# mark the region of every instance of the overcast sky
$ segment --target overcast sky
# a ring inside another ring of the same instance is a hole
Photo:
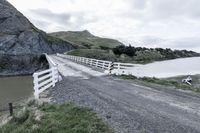
[[[106,37],[115,38],[127,43],[131,43],[136,46],[157,47],[167,47],[181,49],[191,49],[200,52],[200,0],[7,0],[12,4],[27,17],[29,18],[31,22],[39,28],[47,32],[66,31],[70,30],[73,31],[83,30],[87,29],[92,33],[99,36]]]

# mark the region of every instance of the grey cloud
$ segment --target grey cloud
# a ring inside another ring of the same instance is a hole
[[[39,9],[31,10],[26,14],[32,16],[28,18],[30,18],[38,27],[47,31],[54,30],[82,30],[87,28],[98,35],[107,35],[107,37],[119,37],[129,40],[129,39],[138,38],[134,44],[138,46],[156,47],[186,48],[190,49],[192,48],[196,49],[200,51],[199,47],[200,39],[197,39],[200,32],[200,10],[199,6],[200,4],[200,0],[120,0],[124,3],[120,10],[110,10],[102,6],[99,12],[92,8],[90,10],[84,10],[88,8],[86,7],[83,9],[79,9],[81,5],[77,4],[78,0],[75,3],[75,0],[70,0],[65,3],[69,3],[74,4],[75,8],[74,11],[68,11],[66,8],[65,13],[54,13],[54,9]],[[98,0],[85,0],[88,4],[89,9],[91,7],[90,3],[97,2],[101,5]],[[115,0],[110,0],[111,6],[116,7],[121,5],[115,5]],[[43,0],[52,3],[56,0]],[[104,10],[108,10],[108,14],[104,14]],[[185,38],[185,37],[193,36],[197,38]],[[103,12],[101,15],[101,9]],[[78,20],[76,21],[70,21],[72,20]],[[146,37],[148,36],[154,36],[152,37]],[[166,40],[171,39],[173,40]]]
[[[71,15],[66,13],[54,13],[47,9],[38,9],[36,10],[29,10],[29,12],[39,17],[44,18],[48,20],[50,20],[55,21],[59,23],[68,23],[70,21]]]
[[[61,13],[54,13],[51,11],[47,9],[38,9],[36,10],[29,10],[29,13],[34,15],[38,17],[38,19],[36,23],[37,25],[38,23],[39,27],[44,26],[46,22],[50,22],[47,24],[51,24],[55,23],[61,27],[66,27],[65,29],[71,28],[69,29],[75,29],[79,30],[82,26],[82,25],[90,23],[97,21],[98,20],[94,17],[87,18],[86,16],[87,14],[83,12],[79,12]],[[70,20],[72,19],[76,19],[77,21],[74,22]],[[44,18],[47,21],[42,21]],[[42,20],[40,20],[41,18]]]
[[[200,46],[200,38],[181,38],[181,39],[174,41],[174,46],[178,48],[199,48]],[[200,51],[200,49],[197,50]]]
[[[129,4],[130,2],[132,6],[132,10],[131,8],[130,12],[125,12],[129,15],[135,17],[141,18],[145,20],[157,20],[164,19],[164,20],[177,18],[182,19],[190,19],[195,21],[200,19],[200,7],[199,9],[200,1],[198,0],[129,0]],[[138,9],[138,8],[143,11],[138,12],[134,9]]]
[[[34,23],[35,26],[42,29],[46,31],[48,31],[49,25],[52,24],[47,21],[39,20],[38,20],[31,18],[30,19],[32,23]]]
[[[134,6],[132,7],[135,9],[144,9],[145,8],[147,4],[147,0],[129,0],[130,4]]]
[[[126,44],[132,44],[134,46],[142,46],[151,48],[154,47],[154,48],[159,47],[165,48],[180,49],[194,50],[195,51],[200,52],[200,38],[196,37],[185,38],[169,39],[165,39],[153,36],[144,36],[140,38],[136,38],[135,41],[133,41]],[[140,40],[137,40],[138,39]]]
[[[196,19],[196,17],[200,18],[200,7],[199,9],[200,1],[198,0],[151,0],[150,9],[151,10],[153,15],[156,15],[156,17],[168,18],[173,17],[185,17],[189,18]]]

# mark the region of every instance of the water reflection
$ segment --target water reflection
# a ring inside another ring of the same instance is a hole
[[[200,74],[200,57],[194,57],[192,58],[185,58],[172,60],[156,62],[144,65],[138,65],[130,70],[130,71],[133,75],[140,76],[154,77],[161,78],[171,77],[183,75],[191,75]]]
[[[30,76],[21,76],[17,77],[10,77],[0,78],[0,105],[1,107],[6,105],[9,102],[16,102],[23,99],[28,97],[32,94],[33,90],[33,78]]]

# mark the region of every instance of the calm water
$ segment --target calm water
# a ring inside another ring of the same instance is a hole
[[[33,80],[31,76],[21,76],[19,77],[12,77],[0,78],[0,108],[10,102],[16,102],[26,98],[30,96],[33,92]]]
[[[193,75],[200,74],[200,57],[193,57],[191,58],[184,58],[172,60],[165,61],[161,61],[148,64],[144,65],[138,65],[130,70],[130,74],[131,73],[137,76],[144,77],[142,76],[153,77],[162,78],[179,76],[184,75]]]

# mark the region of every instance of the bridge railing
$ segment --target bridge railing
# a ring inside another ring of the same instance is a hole
[[[120,75],[123,74],[128,75],[130,74],[128,70],[129,69],[136,66],[135,65],[135,64],[126,63],[114,62],[102,60],[100,60],[89,58],[82,57],[69,55],[59,54],[56,55],[63,58],[66,58],[70,60],[72,60],[79,63],[83,63],[88,65],[96,67],[109,71],[109,73]]]
[[[35,72],[33,75],[34,91],[34,95],[36,99],[39,99],[40,92],[41,93],[47,89],[51,87],[54,87],[56,83],[57,82],[61,80],[62,80],[62,78],[59,74],[57,64],[55,63],[54,62],[48,55],[44,53],[45,56],[48,62],[50,69],[38,72]]]
[[[50,67],[51,69],[53,67],[57,67],[57,64],[53,62],[53,61],[45,52],[44,54],[47,60]]]
[[[47,89],[51,87],[54,87],[56,83],[57,83],[59,79],[59,75],[58,70],[56,67],[54,67],[50,68],[50,69],[39,72],[35,72],[33,75],[34,79],[33,84],[34,82],[34,95],[36,99],[40,99],[39,98],[40,93],[41,93]]]
[[[61,54],[57,54],[57,56],[64,58],[66,58],[70,60],[72,60],[79,63],[88,64],[86,65],[97,67],[105,70],[109,70],[112,64],[112,62],[108,61],[94,59],[82,57],[77,56],[65,55]]]
[[[125,63],[115,62],[113,63],[114,65],[114,69],[128,69],[135,66],[135,64]]]
[[[36,99],[39,99],[39,96],[42,92],[51,87],[54,87],[57,82],[61,80],[62,80],[62,78],[59,74],[57,64],[53,62],[53,61],[46,53],[45,55],[50,67],[50,69],[39,72],[35,72],[33,75],[34,79],[34,95]],[[129,69],[135,66],[135,64],[124,63],[107,61],[88,58],[76,56],[67,55],[61,54],[57,54],[57,56],[71,60],[75,61],[76,62],[86,64],[90,66],[97,67],[102,69],[105,70],[111,74],[112,74],[123,75],[121,74],[129,75],[130,73]]]

